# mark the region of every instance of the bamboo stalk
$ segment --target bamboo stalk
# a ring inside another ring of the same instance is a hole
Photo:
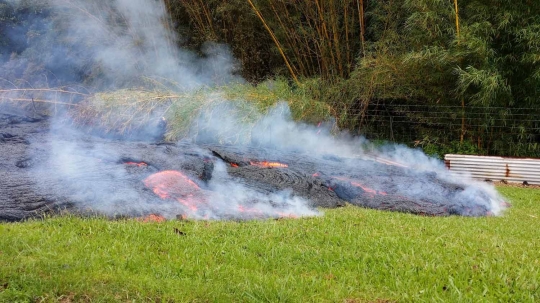
[[[331,26],[333,34],[334,44],[335,54],[336,52],[337,58],[338,68],[340,76],[344,77],[343,67],[342,63],[343,64],[341,56],[341,51],[339,41],[338,31],[338,27],[335,8],[334,0],[329,0],[331,4],[330,7],[331,11],[330,16],[331,14]]]
[[[267,24],[265,20],[260,12],[256,7],[252,1],[253,0],[247,0],[254,11],[263,24],[263,25],[270,35],[276,45],[288,68],[291,74],[291,75],[298,86],[300,84],[292,67],[279,42],[277,38],[274,34],[273,32]]]
[[[328,30],[324,15],[324,12],[321,5],[320,4],[319,0],[313,0],[315,1],[319,17],[321,24],[322,32],[324,35],[322,40],[326,42],[325,44],[326,46],[325,50],[328,50],[329,54],[332,63],[332,67],[337,65],[332,45],[332,41],[328,33]],[[331,75],[330,69],[327,69],[327,76]]]
[[[454,0],[455,16],[456,34],[457,40],[458,46],[460,42],[460,36],[459,17],[458,0]],[[460,142],[462,145],[464,141],[465,129],[465,101],[463,97],[461,98],[462,114],[462,121],[460,138]]]
[[[307,18],[306,7],[302,0],[297,0],[296,7],[300,8],[300,12],[306,17],[305,23],[300,21],[300,31],[292,30],[301,33],[298,45],[302,45],[305,51],[304,55],[301,57],[306,61],[306,65],[309,69],[309,75],[315,75],[321,72],[320,63],[318,59],[318,53],[311,37],[306,34],[309,33],[309,29],[312,29],[310,18]],[[308,25],[308,29],[306,29],[305,24],[306,22]],[[296,26],[293,22],[292,26]]]
[[[200,13],[193,8],[197,6],[192,3],[185,3],[183,4],[186,9],[187,13],[190,15],[192,20],[194,20],[197,25],[196,26],[201,35],[204,36],[204,22],[202,18]]]
[[[362,55],[365,56],[365,26],[364,9],[364,5],[363,0],[357,0],[358,11],[359,15],[360,31],[361,44],[362,50]]]
[[[460,34],[459,17],[458,0],[454,0],[455,13],[455,17],[456,33],[458,40],[458,44],[459,42]]]
[[[281,17],[280,18],[280,13],[276,8],[273,1],[269,1],[270,6],[272,9],[281,27],[285,34],[286,41],[290,46],[294,46],[298,42],[296,36],[294,37],[291,36],[291,32],[295,32],[285,25]],[[299,66],[299,72],[304,75],[306,75],[306,69],[304,65],[304,61],[302,56],[300,54],[300,47],[292,47],[294,53]],[[287,9],[285,4],[281,9],[281,13],[286,12],[286,16],[289,16]],[[282,3],[281,1],[277,1],[278,3]]]
[[[317,56],[316,62],[318,66],[319,74],[322,75],[327,72],[328,68],[328,64],[326,62],[326,58],[323,47],[321,43],[324,39],[321,28],[318,23],[318,19],[311,9],[313,7],[309,3],[304,12],[308,25],[311,29],[315,29],[319,37],[314,37],[312,42],[315,46],[314,54]],[[310,0],[304,0],[308,2]]]
[[[344,15],[343,13],[344,19],[345,32],[346,50],[346,56],[347,64],[349,64],[350,60],[349,38],[349,33],[348,14],[348,4],[347,2],[344,6]]]
[[[308,68],[308,74],[313,75],[317,74],[317,70],[318,70],[317,66],[319,65],[318,60],[314,60],[314,54],[316,57],[317,52],[311,48],[312,43],[306,33],[310,31],[305,29],[303,21],[298,24],[293,23],[295,22],[290,22],[291,24],[291,28],[299,26],[299,30],[292,30],[300,34],[298,41],[298,45],[302,45],[307,52],[308,53],[301,54],[301,58],[305,61],[305,64]],[[295,0],[300,2],[296,3],[296,7],[304,8],[303,4],[302,6],[301,0]],[[290,21],[291,19],[289,11],[285,9],[286,14]],[[310,25],[309,19],[305,20]],[[284,2],[283,0],[280,2]]]
[[[200,0],[201,6],[203,10],[204,16],[206,17],[208,25],[210,31],[211,39],[216,39],[217,37],[217,35],[215,33],[214,26],[213,24],[211,15],[207,9],[207,7],[203,0]]]

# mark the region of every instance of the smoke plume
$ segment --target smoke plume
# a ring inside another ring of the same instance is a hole
[[[6,14],[18,15],[17,22],[1,27],[5,38],[0,43],[0,76],[3,87],[29,86],[34,87],[84,87],[91,92],[129,88],[151,84],[181,92],[191,92],[207,86],[216,87],[243,80],[236,74],[238,66],[226,45],[206,43],[199,54],[181,48],[182,38],[175,36],[163,2],[151,0],[115,0],[107,1],[53,0],[42,2],[27,0],[3,0],[0,4]],[[418,151],[397,145],[376,147],[364,139],[334,132],[327,125],[315,126],[294,122],[285,103],[281,103],[265,115],[259,114],[250,122],[243,121],[238,115],[238,105],[224,100],[219,105],[202,112],[191,128],[191,139],[200,144],[231,144],[281,152],[304,154],[323,160],[339,159],[344,170],[353,175],[381,175],[380,167],[372,164],[387,160],[407,169],[408,182],[388,180],[398,195],[426,200],[435,198],[449,205],[480,204],[497,215],[502,211],[501,198],[493,187],[472,180],[454,176],[438,161]],[[169,192],[169,202],[132,190],[130,176],[122,165],[112,168],[103,164],[123,157],[123,151],[112,149],[79,129],[66,129],[65,116],[58,114],[52,124],[47,159],[33,171],[38,183],[47,191],[44,179],[54,179],[66,184],[65,193],[81,208],[111,215],[137,215],[156,213],[170,218],[179,213],[200,219],[242,218],[317,215],[318,211],[310,207],[309,202],[286,191],[267,193],[258,192],[245,186],[227,174],[226,163],[218,159],[214,166],[214,177],[200,189],[205,193],[206,206],[194,210],[174,200]],[[460,185],[464,190],[454,194],[447,192],[435,179]],[[152,115],[151,120],[158,120],[163,113],[159,107]],[[115,180],[127,180],[124,187],[113,186]],[[201,157],[213,157],[206,151],[195,152]],[[378,190],[385,190],[375,183],[369,185]],[[392,169],[385,172],[391,179]],[[46,92],[56,96],[59,92]]]

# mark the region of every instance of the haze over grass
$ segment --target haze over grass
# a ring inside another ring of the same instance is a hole
[[[276,220],[241,222],[172,221],[160,224],[127,220],[113,221],[97,218],[84,219],[71,216],[0,225],[0,301],[143,301],[237,301],[260,302],[292,301],[367,302],[380,300],[415,301],[488,302],[501,301],[534,302],[540,298],[540,243],[537,238],[540,215],[540,189],[499,188],[514,206],[502,216],[478,218],[453,217],[433,218],[349,207],[325,211],[325,216],[293,220]]]

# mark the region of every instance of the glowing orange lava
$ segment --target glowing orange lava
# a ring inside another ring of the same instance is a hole
[[[250,165],[255,166],[266,168],[287,168],[288,166],[289,165],[278,162],[260,161],[250,161]]]
[[[235,163],[231,163],[229,164],[233,167],[239,167],[239,165]]]
[[[163,216],[155,214],[152,214],[145,217],[139,218],[137,220],[145,223],[152,222],[161,223],[166,221],[166,220]]]
[[[350,184],[354,186],[359,187],[366,192],[372,195],[373,196],[378,194],[384,196],[389,195],[385,192],[376,190],[368,187],[354,180],[351,180],[347,178],[343,177],[334,177],[332,178],[336,179],[349,182]]]
[[[177,201],[185,206],[194,212],[198,210],[198,206],[205,201],[199,186],[179,171],[161,171],[146,178],[143,182],[148,188],[152,189],[154,193],[162,199],[172,199]]]
[[[281,218],[288,218],[295,219],[299,218],[299,216],[294,214],[285,213],[281,212],[277,212],[278,216]]]
[[[242,205],[238,205],[238,211],[242,213],[249,214],[255,217],[262,217],[264,216],[262,212],[259,210],[247,207]]]
[[[365,191],[371,194],[376,195],[374,194],[379,194],[385,196],[387,195],[387,193],[382,191],[377,191],[379,190],[372,189],[361,184],[357,182],[351,182],[352,185],[358,187],[362,188]]]

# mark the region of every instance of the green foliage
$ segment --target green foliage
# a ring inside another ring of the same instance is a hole
[[[357,0],[331,1],[295,1],[276,0],[254,1],[255,7],[251,7],[246,0],[210,0],[206,1],[196,0],[180,1],[168,0],[168,5],[173,14],[175,21],[183,25],[181,33],[185,35],[194,34],[192,42],[197,45],[209,40],[223,42],[231,45],[235,56],[241,60],[245,77],[250,80],[260,80],[273,75],[290,75],[279,52],[280,48],[292,65],[293,72],[300,77],[321,77],[331,80],[336,76],[345,77],[354,69],[354,60],[361,47],[359,5]],[[272,40],[271,35],[274,35],[279,45]],[[262,17],[263,21],[258,17],[257,12]]]
[[[0,223],[0,302],[38,301],[42,302],[107,301],[188,302],[289,301],[346,302],[401,301],[428,302],[435,300],[450,302],[534,302],[540,300],[540,243],[537,238],[540,191],[536,189],[500,188],[513,205],[502,217],[471,218],[459,217],[434,218],[349,207],[325,211],[324,216],[312,218],[235,222],[211,221],[171,221],[163,223],[144,223],[134,220],[111,220],[96,218],[81,218],[70,216],[10,224]]]
[[[475,150],[483,153],[518,156],[538,155],[540,103],[536,102],[540,87],[538,45],[540,4],[536,3],[520,4],[509,1],[459,1],[459,36],[456,27],[456,14],[453,1],[431,0],[402,0],[389,2],[371,1],[368,10],[370,16],[367,53],[359,55],[357,67],[349,79],[344,80],[338,94],[328,96],[328,101],[345,111],[339,120],[342,127],[355,129],[373,138],[386,138],[413,144],[426,137],[437,138],[438,145],[446,145],[446,149],[455,150],[452,142],[475,142]]]
[[[413,146],[427,138],[435,138],[440,149],[454,150],[453,143],[473,144],[480,153],[513,156],[540,156],[540,41],[540,1],[480,0],[403,0],[381,1],[366,0],[322,1],[253,0],[254,6],[243,0],[165,0],[174,22],[164,22],[179,33],[181,46],[199,49],[207,41],[226,42],[241,63],[243,76],[251,83],[259,83],[278,76],[293,78],[282,57],[287,58],[293,72],[301,81],[294,86],[278,79],[286,88],[275,91],[264,91],[265,84],[255,87],[232,87],[229,92],[230,97],[267,105],[277,98],[294,98],[290,102],[295,118],[313,122],[329,113],[340,127],[376,140],[398,141]],[[4,0],[0,0],[0,50],[12,44],[5,33],[12,28],[22,29],[27,42],[18,49],[2,52],[4,61],[17,62],[20,66],[11,66],[5,78],[23,79],[37,85],[59,86],[64,84],[46,83],[52,74],[95,86],[114,83],[123,88],[140,86],[141,82],[110,71],[103,72],[100,66],[88,61],[76,36],[58,40],[59,33],[66,30],[69,10],[50,15],[45,4],[35,0],[25,0],[16,8]],[[57,44],[62,64],[44,65],[41,54],[46,46]],[[118,16],[118,31],[122,30],[121,12],[115,11],[107,4],[94,0],[86,4],[95,6],[107,16]],[[136,57],[133,64],[142,69],[150,63]],[[55,30],[46,30],[38,24],[50,24]],[[233,91],[237,89],[250,96],[237,96]],[[83,41],[91,49],[95,41]],[[112,74],[114,79],[105,78],[104,74]],[[33,61],[24,58],[39,58]]]
[[[475,143],[468,141],[463,142],[456,141],[440,143],[441,142],[440,138],[430,138],[426,137],[421,141],[417,142],[415,145],[422,148],[422,149],[426,154],[440,159],[444,159],[444,155],[449,154],[476,155],[485,155],[486,151],[478,148],[478,147]]]
[[[513,156],[539,156],[540,131],[540,106],[537,101],[540,89],[540,4],[536,1],[521,2],[488,0],[463,0],[317,1],[311,2],[274,0],[256,1],[256,8],[263,18],[261,22],[245,0],[212,0],[204,3],[198,0],[181,2],[171,2],[171,6],[182,7],[201,41],[208,39],[223,41],[233,45],[236,54],[244,64],[244,73],[250,79],[260,79],[261,75],[290,74],[279,56],[278,47],[282,49],[293,66],[293,73],[318,79],[322,85],[310,87],[307,92],[315,99],[326,103],[340,127],[376,140],[398,141],[413,146],[427,138],[435,138],[436,144],[422,144],[426,149],[438,153],[449,151],[472,152]],[[254,60],[272,62],[268,65],[250,64],[249,69],[245,64]],[[360,37],[362,18],[366,28],[364,38]],[[364,15],[361,14],[359,3],[363,3]],[[279,45],[270,39],[271,34],[275,36]],[[269,27],[270,33],[265,31],[262,23]],[[254,39],[244,39],[253,32]],[[356,57],[356,64],[348,59]],[[339,33],[336,41],[333,33]],[[235,16],[228,19],[223,16]]]
[[[325,102],[316,101],[319,99],[313,97],[313,90],[320,86],[321,82],[313,79],[302,81],[302,85],[298,87],[290,84],[286,79],[282,78],[273,79],[254,85],[239,84],[222,88],[224,89],[226,99],[231,100],[243,101],[253,105],[263,113],[279,102],[285,102],[290,106],[292,117],[296,120],[312,123],[322,122],[331,118],[331,109]]]

